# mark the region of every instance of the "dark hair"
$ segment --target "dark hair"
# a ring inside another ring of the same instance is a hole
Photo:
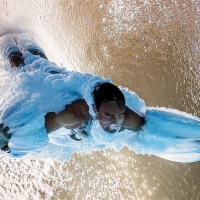
[[[98,112],[100,106],[102,102],[109,101],[115,101],[119,106],[120,107],[124,108],[125,106],[125,99],[123,94],[118,87],[113,84],[109,83],[105,82],[107,83],[100,84],[95,87],[93,93],[92,92],[94,99],[95,105]]]

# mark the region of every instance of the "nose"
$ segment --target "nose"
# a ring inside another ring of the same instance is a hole
[[[110,121],[111,124],[116,124],[117,121],[115,117],[112,117],[112,119]]]
[[[120,120],[116,117],[113,117],[112,121],[111,122],[112,124],[119,125],[120,124]]]

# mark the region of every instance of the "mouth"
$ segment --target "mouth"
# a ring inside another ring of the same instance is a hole
[[[113,124],[112,124],[106,128],[106,131],[111,133],[115,133],[119,128],[117,125]]]

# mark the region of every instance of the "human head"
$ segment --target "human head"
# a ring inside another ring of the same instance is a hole
[[[123,94],[118,87],[110,83],[104,83],[96,86],[93,92],[94,100],[95,104],[95,108],[97,112],[97,118],[99,121],[102,127],[105,131],[110,132],[112,133],[117,131],[120,127],[122,123],[124,118],[125,108],[125,99]]]

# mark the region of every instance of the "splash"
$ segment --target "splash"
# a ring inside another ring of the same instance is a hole
[[[8,65],[4,70],[5,78],[3,82],[2,93],[3,94],[0,98],[1,122],[10,127],[12,134],[9,144],[11,151],[10,157],[15,157],[34,158],[38,159],[45,158],[51,158],[62,161],[68,160],[73,153],[78,152],[87,152],[105,149],[112,148],[116,151],[120,151],[125,146],[139,154],[147,154],[156,155],[171,160],[181,162],[192,162],[200,160],[200,132],[200,120],[193,116],[176,110],[163,108],[150,108],[146,107],[144,101],[140,99],[136,93],[130,91],[126,88],[120,87],[125,97],[128,106],[139,114],[145,115],[146,123],[140,131],[134,132],[127,130],[111,134],[104,131],[97,120],[93,120],[90,127],[90,131],[87,136],[77,135],[83,140],[77,141],[70,138],[70,130],[62,128],[48,135],[47,134],[44,127],[44,115],[50,111],[60,112],[66,105],[79,98],[85,99],[89,106],[90,113],[95,119],[95,113],[92,107],[93,103],[92,92],[97,83],[112,82],[108,79],[104,79],[98,76],[70,71],[57,67],[56,64],[29,53],[25,51],[25,66],[19,69],[8,69]],[[55,71],[59,73],[50,73]]]

